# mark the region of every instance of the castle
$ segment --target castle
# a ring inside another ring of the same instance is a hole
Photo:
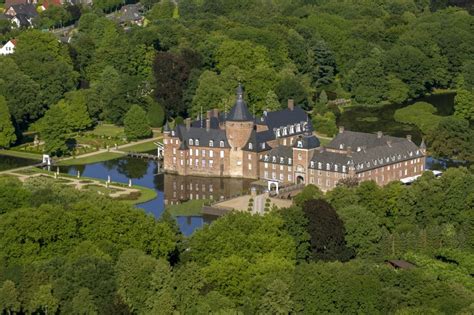
[[[271,112],[264,112],[261,117],[254,117],[249,111],[244,99],[242,86],[238,85],[235,103],[229,113],[221,113],[216,109],[208,111],[206,117],[192,121],[188,118],[183,125],[178,125],[171,131],[167,122],[164,128],[164,172],[182,175],[247,178],[261,179],[277,186],[297,184],[314,184],[324,191],[334,188],[339,180],[347,178],[356,178],[361,181],[366,180],[373,180],[380,185],[384,185],[392,181],[421,174],[424,170],[426,149],[423,141],[419,147],[410,138],[400,138],[384,135],[380,132],[373,134],[349,131],[339,128],[339,132],[331,142],[324,147],[320,146],[320,141],[313,133],[313,128],[306,112],[294,104],[293,100],[288,100],[288,108]]]

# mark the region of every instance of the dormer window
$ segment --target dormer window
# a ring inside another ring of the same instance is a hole
[[[342,172],[345,173],[346,171],[346,166],[342,166]]]
[[[209,142],[209,146],[212,147],[213,147],[214,143],[213,144],[213,140],[210,140]]]
[[[172,136],[175,136],[175,132],[174,129],[171,133]]]
[[[283,129],[282,135],[283,133],[283,136],[286,136],[287,134],[287,129],[285,126]]]
[[[310,163],[312,168],[314,168],[314,161],[310,161],[312,162]]]
[[[340,148],[341,150],[344,148],[344,144],[340,144],[339,146],[339,150]]]
[[[318,162],[318,169],[322,169],[322,163],[320,162]]]
[[[292,159],[290,158],[288,158],[288,164],[291,164],[292,163]]]
[[[299,140],[297,146],[299,147],[297,148],[302,148],[303,146],[302,142],[303,141]]]
[[[280,157],[280,163],[283,164],[284,162],[284,158],[282,157]]]
[[[330,165],[328,162],[326,165],[326,169],[329,170],[330,170]]]
[[[264,158],[266,162],[267,161],[269,160],[269,156],[267,155],[266,154]]]
[[[296,124],[296,131],[297,133],[301,132],[301,126],[298,122],[298,124]]]
[[[292,126],[294,125],[290,126],[289,133],[292,134],[294,133],[294,126]]]
[[[357,147],[357,152],[360,152],[361,151],[361,147]]]
[[[334,165],[334,169],[337,173],[338,169],[338,165]]]
[[[253,148],[253,144],[251,143],[249,143],[248,148],[250,150],[254,149]]]
[[[189,145],[194,145],[194,143],[193,139],[189,139]]]
[[[276,157],[274,155],[272,158],[272,162],[276,162]]]
[[[224,147],[224,141],[220,141],[220,147]]]
[[[266,146],[265,143],[262,143],[262,149],[265,149]]]
[[[199,146],[199,139],[196,139],[195,142],[196,146]]]
[[[276,137],[280,137],[280,129],[276,129]]]

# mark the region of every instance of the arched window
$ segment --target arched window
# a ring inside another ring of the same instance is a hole
[[[296,145],[300,148],[304,147],[303,146],[301,139],[299,142],[298,140],[298,145]]]
[[[338,165],[335,165],[334,168],[334,169],[337,173],[338,169]]]
[[[253,148],[253,144],[251,143],[250,142],[248,146],[249,150],[252,150]]]
[[[189,145],[193,145],[194,144],[193,139],[189,139]]]
[[[209,142],[209,146],[212,147],[213,147],[213,143],[214,145],[213,140],[210,140]]]
[[[224,147],[224,141],[220,141],[220,147]]]

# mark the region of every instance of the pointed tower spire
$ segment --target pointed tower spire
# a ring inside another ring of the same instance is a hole
[[[228,118],[227,120],[232,121],[253,121],[253,118],[251,114],[248,109],[243,97],[243,89],[241,84],[239,82],[239,84],[236,91],[236,100],[234,105],[231,109],[229,113]]]

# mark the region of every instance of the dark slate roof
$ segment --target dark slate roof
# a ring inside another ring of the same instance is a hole
[[[236,101],[234,105],[231,109],[227,116],[227,120],[230,121],[252,121],[255,119],[254,118],[249,111],[243,97],[243,90],[241,85],[239,84],[238,88],[237,89]]]
[[[375,134],[358,132],[350,131],[343,131],[342,133],[338,133],[334,139],[327,145],[328,148],[339,149],[347,149],[348,146],[350,146],[354,152],[359,148],[366,147],[364,148],[368,149],[379,146],[386,146],[388,141],[392,141],[392,143],[409,141],[404,138],[400,138],[384,135],[380,138]]]
[[[284,146],[281,146],[274,148],[262,157],[261,161],[267,162],[270,163],[279,164],[292,165],[293,151],[294,150],[290,147]]]
[[[201,125],[204,129],[206,126],[206,120],[204,117],[201,121],[201,119],[197,119],[197,120],[191,122],[191,127],[201,128]],[[219,119],[215,117],[211,117],[210,120],[210,128],[213,129],[219,129],[219,123],[220,123]]]
[[[18,15],[22,14],[30,18],[38,16],[38,13],[34,4],[31,4],[27,3],[29,4],[24,4],[12,5],[11,8],[13,8],[17,16]]]
[[[167,119],[163,128],[163,132],[170,132],[171,130]]]
[[[274,139],[274,136],[272,132],[268,130],[266,131],[257,132],[256,130],[253,130],[250,136],[248,141],[243,148],[244,151],[259,152],[266,151],[272,149],[266,142]],[[251,142],[251,149],[249,145]]]
[[[293,147],[297,148],[310,149],[314,149],[320,146],[320,142],[318,138],[316,136],[309,134],[304,134],[303,136],[299,136],[293,146]],[[301,146],[300,144],[301,141]]]
[[[226,134],[225,130],[217,129],[212,129],[206,130],[206,128],[190,127],[188,130],[185,125],[180,125],[175,128],[175,135],[179,138],[181,142],[186,142],[187,145],[190,146],[189,141],[191,138],[193,141],[193,146],[205,147],[209,147],[210,141],[213,140],[213,147],[220,147],[220,141],[224,141],[224,147],[229,148],[230,146],[227,140]],[[199,140],[199,145],[196,145],[196,139]]]
[[[266,113],[265,117],[263,117],[270,131],[278,128],[293,125],[300,123],[308,123],[309,132],[313,132],[313,128],[310,120],[308,120],[308,114],[302,109],[298,106],[295,106],[293,110],[288,109],[288,108],[276,111]],[[305,130],[301,130],[300,132],[296,132],[293,134],[301,134],[305,132]]]
[[[339,144],[343,144],[345,150],[348,142],[356,147],[351,147],[352,152],[348,154],[346,153],[330,152],[326,150],[322,151],[318,151],[312,156],[310,168],[326,170],[329,163],[331,171],[335,171],[342,172],[342,166],[353,164],[357,173],[377,168],[381,166],[397,163],[424,156],[416,144],[404,138],[399,138],[387,136],[383,136],[379,139],[376,135],[345,131],[341,134],[348,133],[344,138],[338,135],[327,148],[339,150]],[[349,139],[348,135],[354,135],[354,139]],[[320,169],[318,162],[322,164]],[[342,138],[346,142],[341,142]],[[390,140],[390,145],[386,142]],[[381,141],[385,138],[385,142]]]
[[[29,27],[31,25],[30,21],[30,17],[24,14],[18,14],[14,17],[17,18],[19,22],[21,27]]]

